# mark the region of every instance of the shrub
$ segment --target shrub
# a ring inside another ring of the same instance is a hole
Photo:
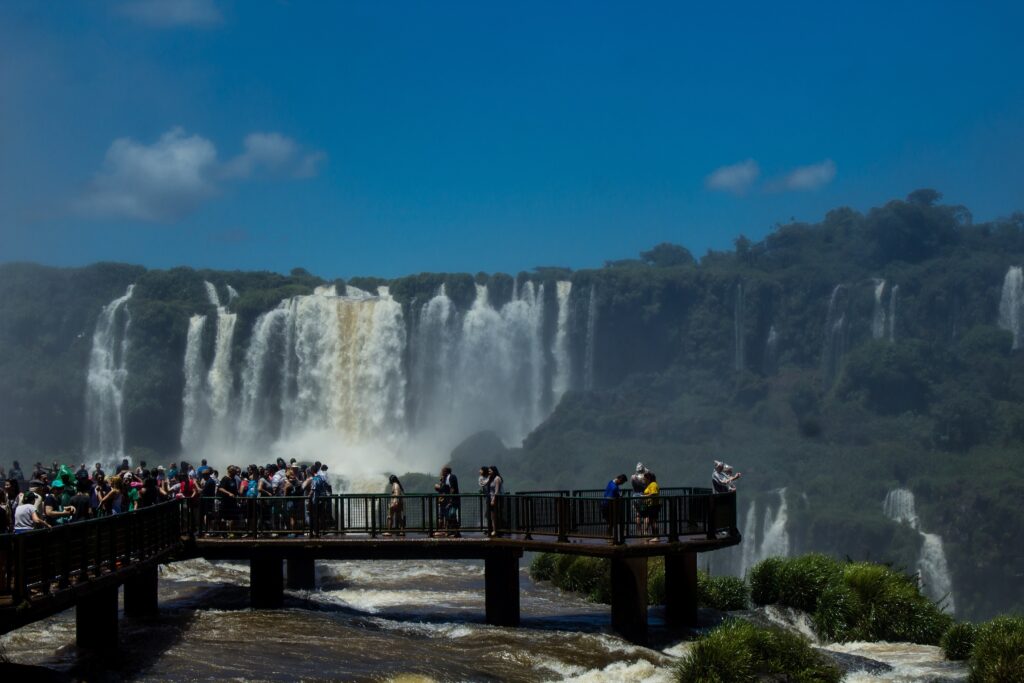
[[[749,590],[743,580],[735,577],[727,576],[717,576],[713,577],[704,572],[698,572],[698,605],[726,611],[747,609],[749,599]]]
[[[862,604],[858,595],[846,583],[835,583],[824,590],[819,598],[817,608],[813,616],[815,630],[820,638],[826,641],[842,642],[859,639],[857,626],[862,609]]]
[[[648,605],[655,605],[664,604],[666,600],[665,577],[665,570],[663,558],[651,558],[648,567]]]
[[[822,554],[810,554],[785,560],[780,567],[777,576],[779,589],[778,602],[811,613],[816,609],[818,598],[829,585],[837,581],[841,574],[841,567],[834,559]]]
[[[977,631],[977,627],[973,624],[968,622],[960,622],[952,625],[941,638],[940,645],[944,652],[946,659],[959,661],[970,659]]]
[[[905,641],[929,645],[938,645],[942,636],[953,622],[952,617],[942,612],[933,602],[920,594],[916,586],[909,586],[901,581],[891,583],[886,591],[877,601],[865,605],[866,610],[861,627],[861,637],[868,640]]]
[[[555,572],[555,563],[556,555],[551,553],[540,553],[534,557],[529,566],[529,575],[535,581],[549,581],[553,579]]]
[[[752,683],[765,677],[786,676],[788,680],[834,683],[840,680],[841,673],[828,658],[812,649],[806,639],[798,635],[774,628],[760,628],[741,620],[730,620],[697,642],[678,665],[677,674],[680,681],[713,681],[719,683]]]
[[[781,566],[785,563],[785,559],[780,557],[770,557],[754,565],[749,572],[749,580],[751,588],[751,597],[754,603],[758,605],[773,604],[779,602],[779,592],[778,579]]]
[[[979,626],[975,637],[973,651],[970,662],[971,670],[970,679],[971,683],[1024,683],[1024,617],[1015,617],[1003,616]]]

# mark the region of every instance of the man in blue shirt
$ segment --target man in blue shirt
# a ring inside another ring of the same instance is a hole
[[[609,481],[605,489],[601,505],[601,512],[602,516],[609,525],[609,534],[612,534],[612,502],[622,497],[620,487],[628,481],[626,474],[620,474]]]

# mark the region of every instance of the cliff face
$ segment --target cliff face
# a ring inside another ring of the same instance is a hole
[[[923,528],[944,538],[959,613],[983,617],[1004,609],[1024,567],[1024,555],[1006,540],[1024,529],[1024,517],[1010,501],[1021,499],[1024,466],[1016,455],[1024,437],[1024,360],[1016,349],[1024,335],[1020,266],[1024,259],[1021,218],[973,226],[964,208],[936,205],[932,196],[916,196],[861,214],[845,209],[830,212],[822,224],[781,226],[760,244],[739,238],[735,252],[711,252],[698,263],[682,248],[662,244],[639,258],[584,272],[546,267],[517,275],[424,274],[388,281],[371,278],[327,282],[298,269],[289,275],[176,269],[161,272],[113,263],[66,270],[23,264],[0,265],[0,461],[95,457],[98,443],[120,443],[125,454],[154,459],[202,452],[247,460],[264,458],[272,442],[288,448],[321,447],[311,434],[330,433],[364,455],[381,448],[400,454],[410,469],[429,469],[473,432],[492,430],[512,449],[500,455],[513,489],[532,485],[594,487],[643,459],[669,480],[703,484],[713,458],[726,459],[746,473],[742,485],[757,551],[770,525],[786,531],[789,551],[817,550],[893,562],[914,572],[923,542],[884,514],[882,501],[897,487],[914,491]],[[453,454],[459,464],[476,471],[478,456],[469,445]],[[787,523],[779,526],[778,488],[787,490]],[[737,554],[723,569],[741,570],[745,560]],[[109,309],[134,284],[123,308]],[[87,436],[119,429],[115,440]],[[99,337],[110,353],[95,353]],[[96,334],[106,319],[110,333]]]

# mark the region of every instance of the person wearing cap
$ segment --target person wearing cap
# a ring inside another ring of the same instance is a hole
[[[56,496],[63,494],[64,484],[62,480],[57,478],[52,483],[50,492],[44,496],[43,507],[43,516],[46,521],[52,523],[62,523],[69,520],[74,515],[75,511],[73,507],[62,507]]]
[[[635,471],[630,480],[631,486],[634,493],[641,496],[647,485],[645,480],[645,476],[649,470],[644,465],[642,462],[638,462]]]

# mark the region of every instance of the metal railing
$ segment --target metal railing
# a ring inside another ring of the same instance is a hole
[[[182,506],[175,500],[135,511],[18,534],[0,534],[0,596],[10,596],[16,606],[24,600],[44,597],[82,585],[92,580],[125,570],[133,565],[162,555],[180,546],[182,542]]]
[[[488,496],[480,494],[445,495],[431,494],[407,494],[397,499],[387,494],[352,494],[317,497],[272,497],[225,499],[204,498],[190,502],[187,511],[189,532],[201,537],[320,537],[341,536],[460,535],[464,533],[493,533],[523,537],[550,536],[560,541],[599,539],[621,544],[631,539],[667,538],[674,541],[683,536],[701,536],[711,539],[736,533],[736,510],[735,493],[716,495],[707,490],[685,488],[681,494],[610,499],[592,496],[589,491],[574,495],[554,495],[549,492],[532,492],[498,496],[493,509]],[[497,513],[497,528],[492,528],[492,509]]]

